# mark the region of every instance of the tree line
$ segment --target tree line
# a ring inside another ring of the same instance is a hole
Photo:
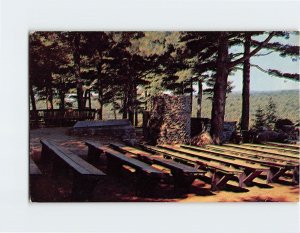
[[[66,93],[73,89],[77,94],[77,103],[78,109],[91,108],[91,91],[96,91],[99,104],[98,115],[102,120],[103,108],[105,104],[112,103],[114,113],[121,112],[123,119],[129,119],[133,124],[137,124],[138,119],[137,115],[141,108],[145,106],[148,98],[158,93],[169,90],[176,94],[190,95],[193,101],[193,85],[197,83],[198,87],[197,110],[197,116],[201,118],[201,108],[203,92],[209,93],[212,101],[211,124],[211,134],[215,143],[220,143],[223,128],[226,100],[226,94],[231,91],[232,86],[228,79],[229,75],[239,69],[243,70],[243,82],[241,130],[249,130],[250,67],[254,66],[262,71],[279,78],[286,78],[299,81],[299,74],[283,72],[274,68],[266,70],[259,66],[251,63],[251,57],[267,55],[274,52],[281,56],[289,56],[295,61],[299,61],[299,46],[274,42],[274,38],[285,40],[298,32],[190,32],[67,32],[44,32],[37,31],[29,33],[29,90],[32,109],[36,111],[35,95],[45,99],[49,108],[53,108],[53,98],[60,99],[60,109],[66,108],[64,100]],[[236,52],[231,52],[234,46],[241,48]],[[259,54],[261,50],[269,52],[265,54]],[[208,88],[203,88],[204,82]]]

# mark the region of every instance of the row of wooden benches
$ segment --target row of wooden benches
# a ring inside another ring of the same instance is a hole
[[[42,148],[42,153],[41,157],[43,161],[51,162],[52,166],[52,170],[51,173],[56,175],[60,173],[64,173],[68,168],[73,172],[72,199],[73,201],[80,200],[86,200],[90,199],[94,188],[97,182],[104,173],[90,164],[96,157],[103,153],[107,156],[107,173],[113,175],[119,174],[123,165],[128,165],[136,170],[137,188],[138,195],[145,195],[157,185],[159,181],[167,176],[164,172],[154,167],[149,164],[117,151],[107,146],[100,145],[93,142],[86,142],[89,148],[88,155],[88,162],[79,157],[69,150],[65,149],[53,142],[48,140],[41,140]],[[174,186],[177,191],[182,191],[187,189],[188,187],[197,176],[203,174],[204,172],[182,164],[177,163],[173,161],[165,161],[161,158],[152,158],[158,163],[163,163],[172,171],[172,175],[174,179]],[[34,179],[41,173],[32,160],[30,160],[30,178]],[[189,176],[185,174],[189,172]]]
[[[299,182],[299,161],[269,161],[265,159],[261,159],[250,157],[244,157],[222,152],[215,152],[199,148],[200,147],[193,147],[186,145],[182,145],[180,149],[175,149],[171,146],[163,146],[157,147],[143,146],[143,150],[122,145],[112,144],[110,146],[114,149],[120,152],[132,156],[134,156],[140,160],[150,164],[158,164],[168,168],[170,167],[166,165],[172,161],[178,166],[178,162],[181,162],[182,167],[184,162],[188,165],[194,165],[195,168],[207,172],[207,171],[211,172],[212,180],[211,178],[212,189],[215,190],[223,187],[227,182],[235,176],[238,178],[240,187],[244,187],[251,183],[257,176],[264,172],[267,174],[267,182],[270,183],[275,182],[288,171],[292,171],[294,182]],[[195,173],[195,171],[184,171],[187,177],[194,177],[190,173]],[[92,147],[97,150],[96,145],[92,145],[91,143],[87,143],[90,149]],[[191,151],[197,149],[201,150],[203,151]],[[190,182],[192,182],[193,178],[189,178]],[[113,156],[113,153],[108,153],[112,156]],[[153,154],[161,154],[156,156]],[[170,158],[173,160],[167,159],[165,158]],[[186,182],[190,185],[192,183]],[[146,151],[150,152],[152,153],[147,153]]]
[[[273,161],[268,159],[266,155],[260,157],[256,154],[246,154],[234,151],[220,151],[220,148],[215,148],[211,146],[210,150],[186,145],[181,145],[181,147],[165,146],[154,147],[139,145],[143,150],[119,144],[112,144],[109,146],[104,146],[94,142],[86,142],[88,149],[88,161],[92,162],[101,154],[105,154],[107,158],[107,173],[112,175],[119,174],[122,166],[126,165],[135,169],[137,181],[137,190],[139,194],[144,194],[148,191],[150,191],[163,179],[171,176],[174,182],[175,191],[186,192],[196,177],[204,176],[206,172],[211,174],[211,186],[213,190],[221,189],[229,180],[234,179],[239,180],[239,186],[243,187],[249,184],[258,176],[265,172],[267,175],[267,182],[274,182],[291,169],[293,176],[293,181],[298,182],[299,168],[297,161],[291,161],[284,158]],[[42,148],[42,159],[51,158],[53,165],[53,172],[60,172],[67,167],[73,171],[73,200],[82,200],[89,199],[92,192],[98,180],[104,173],[73,153],[48,140],[41,140]],[[153,167],[153,163],[159,165],[169,170],[169,173],[160,169]],[[31,176],[35,176],[36,170],[31,162],[30,168]]]

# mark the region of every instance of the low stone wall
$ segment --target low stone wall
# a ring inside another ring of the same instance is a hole
[[[173,96],[165,94],[153,97],[151,101],[151,108],[150,112],[143,115],[148,118],[144,120],[144,136],[147,141],[152,144],[170,144],[185,143],[189,143],[190,139],[191,125],[191,117],[190,98],[187,96]]]
[[[100,120],[96,121],[83,121],[77,122],[69,132],[69,134],[74,135],[99,135],[115,137],[125,141],[135,140],[136,138],[136,134],[135,129],[128,120],[111,120],[103,121]]]

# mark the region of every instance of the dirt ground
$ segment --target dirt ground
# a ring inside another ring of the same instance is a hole
[[[156,202],[257,202],[299,202],[299,185],[294,184],[288,179],[282,178],[278,183],[266,184],[266,181],[260,178],[256,178],[252,186],[245,188],[239,188],[236,181],[230,181],[224,190],[211,192],[210,187],[209,180],[205,178],[195,180],[189,192],[183,195],[174,193],[172,183],[166,182],[159,185],[149,197],[137,197],[135,187],[135,177],[129,169],[124,168],[121,175],[117,177],[111,176],[106,176],[99,181],[94,191],[92,201],[99,202],[147,202],[151,201]],[[73,136],[68,134],[68,128],[39,128],[30,130],[30,156],[35,161],[44,175],[37,179],[34,187],[32,186],[32,193],[31,197],[32,201],[45,202],[70,202],[71,184],[70,176],[62,176],[54,178],[49,173],[49,166],[40,162],[40,156],[41,148],[40,139],[51,139],[85,159],[87,155],[87,146],[83,143],[87,140],[104,143],[119,142],[119,140],[111,137],[80,135],[82,136]],[[106,172],[106,164],[105,157],[101,157],[93,165]]]

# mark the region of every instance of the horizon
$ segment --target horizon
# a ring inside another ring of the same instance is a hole
[[[281,90],[280,89],[276,90],[254,90],[250,92],[250,95],[254,93],[265,93],[280,92],[299,92],[300,94],[300,89],[285,89]],[[241,95],[242,91],[243,90],[234,90],[230,93],[232,94],[233,93],[240,93]]]

